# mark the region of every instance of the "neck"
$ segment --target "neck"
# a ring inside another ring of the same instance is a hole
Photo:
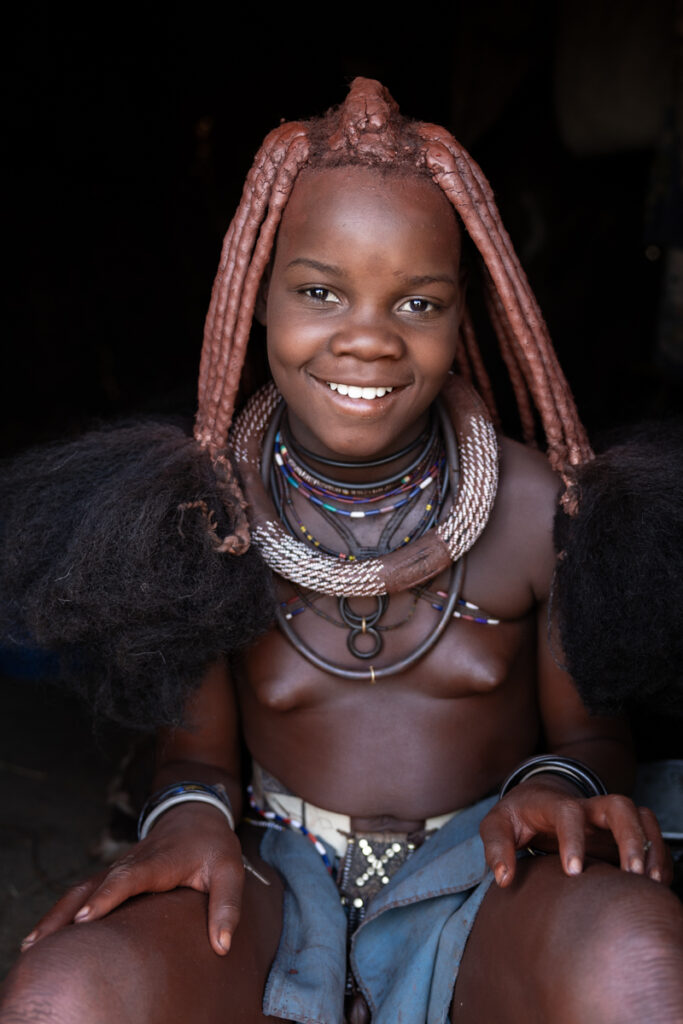
[[[308,447],[297,438],[296,424],[293,429],[286,414],[283,419],[282,430],[283,438],[292,456],[298,465],[330,487],[349,485],[353,487],[374,486],[391,483],[416,467],[425,457],[436,436],[436,421],[429,411],[419,425],[419,429],[413,438],[404,445],[389,453],[384,452],[366,458],[348,459],[332,452],[321,454]]]

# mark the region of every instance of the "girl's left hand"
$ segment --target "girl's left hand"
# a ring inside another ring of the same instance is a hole
[[[511,883],[515,875],[516,851],[531,845],[548,852],[558,852],[564,872],[569,876],[581,874],[586,854],[619,863],[622,870],[637,874],[644,874],[654,880],[669,884],[673,878],[672,861],[655,816],[648,808],[636,807],[628,797],[616,794],[586,798],[575,795],[574,786],[549,775],[528,780],[517,786],[495,805],[481,823],[480,832],[484,844],[486,860],[499,886],[504,887]]]

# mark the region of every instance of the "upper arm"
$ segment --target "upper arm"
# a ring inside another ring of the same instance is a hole
[[[540,534],[541,543],[538,557],[534,564],[537,575],[532,584],[537,604],[537,685],[539,706],[546,744],[549,750],[586,761],[599,773],[610,790],[629,791],[633,781],[633,761],[630,730],[626,720],[617,716],[611,717],[591,715],[583,704],[570,674],[565,668],[559,632],[553,625],[554,619],[552,581],[556,558],[552,540],[552,520],[555,504],[555,499],[548,509],[543,509]]]
[[[570,675],[563,667],[564,661],[558,631],[552,628],[552,582],[556,559],[553,541],[553,519],[560,486],[559,479],[551,470],[546,459],[520,445],[508,442],[502,450],[507,463],[508,489],[506,504],[510,521],[514,521],[514,556],[518,572],[525,572],[530,600],[537,610],[537,692],[546,749],[588,762],[604,779],[609,788],[624,790],[630,787],[632,773],[632,758],[629,727],[623,719],[616,717],[591,716],[584,707]]]
[[[563,667],[563,655],[556,633],[548,629],[548,600],[538,606],[538,647],[537,662],[539,707],[547,746],[549,750],[588,762],[602,776],[609,790],[628,791],[632,783],[633,762],[630,732],[627,722],[623,718],[591,715],[583,705],[570,675]]]
[[[161,730],[158,739],[157,763],[160,771],[174,762],[196,764],[198,770],[203,766],[211,766],[234,779],[238,779],[240,774],[240,737],[238,709],[233,682],[225,660],[221,658],[208,669],[199,688],[189,701],[185,713],[185,721],[182,727]]]

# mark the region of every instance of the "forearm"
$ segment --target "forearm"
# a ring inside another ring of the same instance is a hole
[[[207,673],[202,685],[186,710],[186,725],[182,728],[160,730],[157,740],[156,770],[152,787],[154,792],[176,782],[189,781],[224,786],[233,807],[236,821],[241,816],[242,800],[240,741],[237,706],[233,686],[225,665],[218,661]]]
[[[550,752],[581,761],[589,767],[601,778],[609,792],[629,794],[633,787],[635,776],[635,759],[629,735],[625,728],[623,736],[599,736],[578,739],[556,744],[552,747]]]

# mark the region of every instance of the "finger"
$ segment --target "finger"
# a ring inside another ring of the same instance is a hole
[[[74,922],[78,924],[100,919],[131,897],[147,892],[161,892],[170,890],[182,883],[181,871],[174,864],[173,858],[156,852],[153,857],[146,858],[140,856],[139,847],[135,847],[131,854],[119,861],[107,872],[86,903],[75,915]]]
[[[585,803],[586,813],[590,821],[611,832],[617,844],[621,869],[631,873],[643,874],[645,870],[645,846],[647,838],[643,829],[638,811],[630,799],[624,796],[611,794],[610,796],[592,798]]]
[[[500,803],[484,818],[480,825],[480,835],[483,842],[486,862],[493,873],[498,886],[505,887],[511,883],[515,875],[517,839],[513,823],[506,813],[502,813]]]
[[[669,850],[662,836],[660,827],[655,814],[648,808],[639,806],[638,811],[645,838],[645,871],[650,878],[656,881],[671,884],[673,877],[673,861]]]
[[[87,901],[99,885],[106,872],[100,872],[95,876],[71,888],[58,901],[40,920],[32,932],[23,939],[20,947],[23,952],[41,939],[72,923],[79,910]]]
[[[572,876],[579,875],[583,871],[585,853],[586,817],[582,804],[572,800],[566,800],[559,804],[555,813],[555,827],[560,858],[563,870],[567,875]]]
[[[213,872],[210,880],[208,918],[209,941],[217,954],[224,955],[229,951],[234,933],[240,918],[244,880],[244,868],[241,859],[227,862]]]

